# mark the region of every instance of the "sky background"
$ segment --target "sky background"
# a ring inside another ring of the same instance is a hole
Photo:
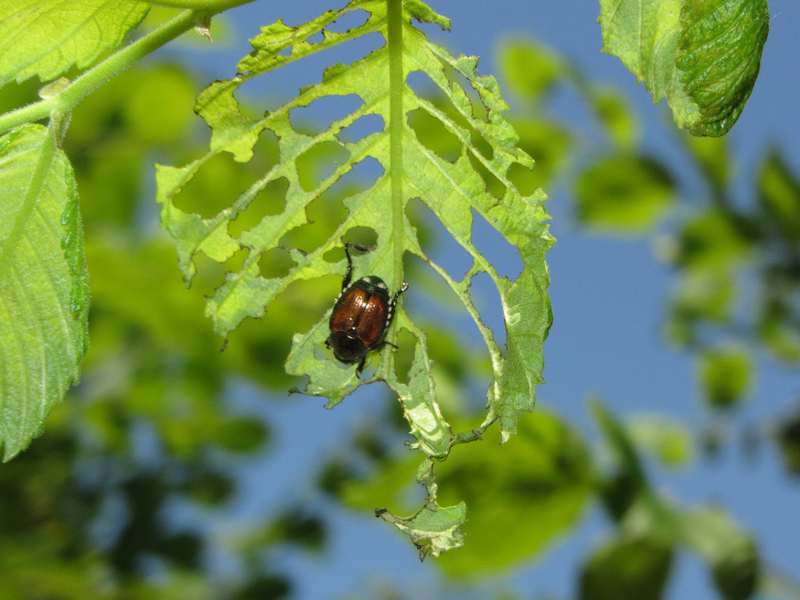
[[[674,281],[669,268],[656,260],[650,241],[613,239],[578,231],[571,218],[570,190],[563,186],[549,191],[553,232],[559,241],[549,256],[554,324],[546,345],[546,384],[539,388],[540,405],[560,414],[592,440],[597,438],[586,408],[587,394],[598,393],[615,411],[668,414],[689,424],[702,422],[705,414],[697,389],[693,359],[665,347],[662,334],[665,300]],[[243,386],[235,391],[243,404],[262,413],[275,426],[276,438],[262,458],[242,467],[244,486],[239,503],[221,529],[248,524],[248,516],[279,508],[295,500],[307,501],[324,512],[331,525],[331,544],[321,557],[291,552],[276,557],[275,568],[293,573],[299,598],[326,598],[357,594],[385,580],[422,598],[442,598],[443,583],[431,561],[420,564],[412,547],[383,522],[346,511],[325,500],[314,488],[312,475],[330,453],[346,443],[350,431],[370,415],[381,414],[386,397],[372,390],[356,393],[333,411],[323,411],[320,399],[295,396],[270,401]],[[625,94],[643,123],[644,147],[682,175],[688,167],[668,125],[666,107],[653,105],[648,95],[616,58],[602,54],[597,1],[532,2],[528,0],[456,1],[431,0],[430,5],[453,19],[453,32],[433,34],[453,51],[481,55],[483,72],[493,72],[496,44],[509,36],[532,36],[575,63],[596,83],[608,83]],[[768,562],[800,577],[800,521],[796,518],[800,487],[788,480],[778,462],[766,454],[753,465],[733,451],[709,467],[700,461],[688,470],[662,478],[660,486],[684,505],[720,500],[743,526],[756,532]],[[736,161],[736,192],[746,199],[750,177],[766,147],[781,146],[795,170],[800,169],[800,154],[794,150],[800,137],[797,109],[800,105],[800,44],[796,32],[800,17],[800,2],[785,0],[771,3],[772,26],[755,92],[729,139]],[[572,597],[576,569],[587,552],[608,531],[600,512],[592,510],[570,537],[552,547],[541,559],[482,585],[506,587],[528,597]],[[246,40],[262,26],[280,18],[295,25],[343,2],[261,0],[230,12],[236,38],[211,51],[184,49],[165,51],[189,61],[205,82],[233,75],[235,62],[250,50]],[[760,356],[754,393],[738,417],[739,421],[783,414],[800,398],[800,376]],[[373,45],[368,41],[276,72],[246,91],[273,106],[292,97],[300,86],[318,81],[321,67],[357,57]],[[702,565],[681,555],[669,589],[668,598],[714,598]],[[553,99],[550,114],[596,140],[596,127],[579,97],[564,92]],[[689,184],[679,192],[685,198],[704,193],[697,177],[680,177]],[[499,268],[510,268],[514,257],[506,255]],[[503,256],[501,246],[490,248],[491,257]]]

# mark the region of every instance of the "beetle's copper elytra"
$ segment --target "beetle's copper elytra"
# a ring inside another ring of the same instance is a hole
[[[325,345],[332,349],[335,357],[340,361],[347,364],[358,363],[357,373],[362,372],[368,351],[379,349],[388,343],[383,340],[393,319],[398,298],[408,289],[408,284],[404,282],[400,289],[391,298],[385,281],[376,276],[366,276],[351,284],[353,267],[350,249],[366,250],[366,248],[347,243],[345,249],[347,268],[342,285],[342,291],[335,304],[329,321],[330,333]]]

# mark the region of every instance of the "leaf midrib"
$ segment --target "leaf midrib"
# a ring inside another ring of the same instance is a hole
[[[21,208],[17,214],[15,222],[10,234],[0,249],[0,276],[4,276],[11,262],[9,256],[19,241],[40,195],[47,175],[52,165],[55,154],[55,139],[52,131],[48,129],[48,134],[39,148],[40,154]],[[35,146],[27,151],[36,151]]]

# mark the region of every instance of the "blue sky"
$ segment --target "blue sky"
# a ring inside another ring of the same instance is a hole
[[[701,422],[704,414],[696,389],[692,358],[666,348],[661,333],[666,297],[674,283],[668,268],[656,260],[649,242],[612,239],[580,233],[570,219],[571,201],[568,188],[549,190],[554,232],[559,241],[549,257],[555,320],[546,348],[546,384],[540,388],[541,405],[559,413],[590,436],[595,435],[586,410],[586,394],[597,393],[620,412],[671,414],[689,424]],[[307,500],[322,508],[332,521],[332,547],[320,558],[291,553],[276,557],[276,567],[290,570],[299,582],[298,597],[316,599],[362,592],[368,584],[388,580],[421,598],[442,596],[437,570],[429,561],[421,565],[409,545],[381,522],[338,510],[320,499],[309,477],[366,414],[378,414],[383,397],[361,391],[333,411],[323,411],[319,399],[293,397],[287,401],[269,402],[244,390],[243,401],[261,411],[276,426],[277,438],[268,454],[245,468],[245,491],[235,521],[293,500]],[[496,43],[509,35],[531,35],[576,63],[597,82],[611,84],[624,93],[643,122],[644,147],[681,172],[687,167],[666,122],[666,108],[656,105],[615,58],[602,54],[597,2],[588,0],[460,2],[430,1],[435,8],[453,18],[453,32],[435,37],[455,51],[481,55],[483,71],[492,71]],[[734,453],[709,468],[702,464],[658,481],[668,493],[685,504],[720,500],[745,527],[756,532],[769,561],[800,577],[800,522],[796,517],[800,487],[788,481],[770,452],[753,466]],[[776,144],[785,150],[795,169],[800,169],[800,152],[792,153],[800,136],[797,108],[800,104],[800,43],[796,34],[800,5],[793,0],[772,2],[772,27],[758,84],[748,107],[730,137],[737,164],[737,192],[746,198],[746,183],[765,147]],[[245,39],[278,17],[294,25],[342,2],[261,0],[230,12],[239,39],[213,52],[180,51],[207,80],[231,76],[236,60],[249,50]],[[535,563],[510,572],[501,582],[529,598],[551,593],[569,598],[578,561],[607,529],[600,515],[591,511],[578,531]],[[800,376],[761,358],[755,392],[741,417],[746,419],[781,414],[800,396]],[[271,101],[290,98],[299,86],[317,81],[324,61],[312,60],[277,74],[252,92],[268,91]],[[669,598],[713,598],[702,567],[693,560],[680,559]],[[592,135],[592,122],[578,98],[564,93],[555,99],[552,115]],[[680,193],[686,197],[703,193],[698,181],[688,176],[689,183]],[[364,48],[356,46],[334,57],[336,63],[355,56]]]

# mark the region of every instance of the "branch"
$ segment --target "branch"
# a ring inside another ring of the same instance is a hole
[[[85,98],[112,78],[130,67],[136,62],[186,32],[196,25],[200,17],[207,17],[230,7],[252,1],[253,0],[204,0],[195,3],[185,0],[186,5],[213,5],[218,7],[210,11],[186,10],[151,32],[115,53],[85,72],[73,82],[52,96],[4,114],[0,115],[0,133],[29,122],[45,119],[55,112],[66,114],[70,112]],[[173,0],[177,3],[184,0]]]

